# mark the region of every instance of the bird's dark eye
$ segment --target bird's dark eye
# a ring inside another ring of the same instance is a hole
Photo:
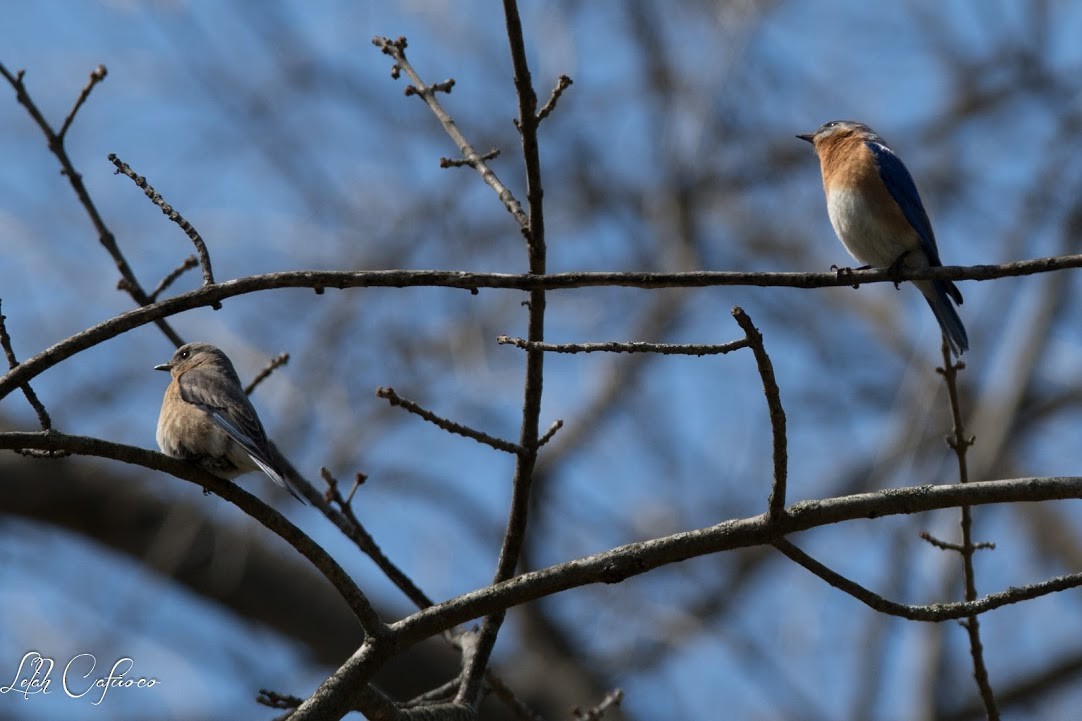
[[[188,350],[184,350],[179,353],[179,357],[182,359],[187,359],[190,355],[190,351]]]
[[[830,121],[830,122],[825,123],[824,128],[832,128],[837,126],[838,125],[838,121]]]

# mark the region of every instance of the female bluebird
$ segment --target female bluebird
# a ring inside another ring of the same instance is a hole
[[[835,231],[850,254],[860,262],[872,267],[917,269],[942,266],[931,226],[914,182],[907,168],[877,133],[862,123],[850,121],[830,121],[812,133],[795,136],[813,144],[820,161],[829,218]],[[951,280],[913,281],[929,304],[954,355],[959,358],[968,348],[967,333],[951,301],[961,305],[963,301],[960,291]]]
[[[226,480],[259,469],[303,503],[304,499],[283,473],[276,467],[263,426],[243,389],[231,361],[220,349],[205,343],[189,343],[179,348],[168,363],[155,366],[156,370],[170,371],[172,377],[164,395],[156,436],[159,447],[166,455],[193,461],[214,475]]]

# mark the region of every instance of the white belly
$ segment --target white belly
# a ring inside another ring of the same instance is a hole
[[[832,226],[848,252],[860,263],[879,268],[891,267],[906,251],[920,250],[920,238],[911,227],[900,232],[896,225],[882,221],[862,193],[851,190],[832,190],[827,197],[827,209]],[[910,252],[904,262],[907,267],[925,267],[928,262],[923,252]]]

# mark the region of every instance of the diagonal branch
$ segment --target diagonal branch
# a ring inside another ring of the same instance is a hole
[[[47,411],[30,384],[26,382],[20,386],[26,399],[37,415],[42,429],[48,432],[52,427],[52,421]],[[14,352],[6,326],[6,317],[0,313],[0,346],[3,350],[10,368],[13,369],[20,365]]]
[[[561,74],[558,79],[557,83],[549,99],[537,114],[537,121],[543,120],[554,111],[559,100],[565,90],[573,84],[573,80],[569,76]]]
[[[98,65],[90,74],[87,84],[83,88],[64,121],[57,135],[58,138],[62,143],[78,112],[86,101],[96,85],[104,80],[107,75],[107,68],[103,65]]]
[[[484,614],[522,604],[569,589],[595,583],[616,583],[659,567],[707,554],[758,545],[774,544],[787,534],[843,521],[922,512],[957,506],[1077,498],[1082,497],[1082,477],[1062,478],[1027,478],[959,484],[897,488],[816,501],[802,501],[787,508],[781,523],[769,521],[767,514],[724,522],[713,526],[622,546],[598,554],[522,574],[510,580],[456,597],[392,624],[391,633],[397,651]],[[952,620],[1082,585],[1082,573],[988,595],[974,602],[953,602],[913,608],[905,617],[928,622]],[[371,673],[372,656],[358,653],[337,670],[323,685],[341,689],[347,698],[324,697],[313,703],[311,718],[334,717],[349,709],[351,688]]]
[[[289,353],[281,353],[272,357],[269,361],[244,388],[245,395],[250,395],[258,385],[271,375],[276,369],[288,363],[290,359]]]
[[[888,600],[827,567],[803,551],[783,537],[771,543],[790,559],[834,587],[846,593],[876,611],[912,621],[937,622],[967,617],[1003,606],[1082,586],[1082,573],[1071,574],[1020,587],[1012,587],[1002,592],[990,594],[982,599],[972,599],[965,602],[922,605],[904,604]]]
[[[448,87],[429,86],[425,84],[406,58],[405,51],[407,44],[406,38],[400,37],[394,41],[389,38],[377,36],[371,42],[383,52],[395,61],[391,77],[398,77],[399,70],[404,71],[414,84],[412,94],[419,96],[428,106],[461,152],[464,163],[477,170],[484,182],[494,190],[500,200],[522,229],[529,228],[530,221],[519,202],[488,165],[485,158],[493,157],[492,152],[479,154],[458,128],[457,124],[443,108],[435,96],[437,90],[449,91]]]
[[[459,435],[508,453],[519,455],[525,452],[522,446],[490,435],[456,422],[443,418],[400,396],[392,388],[381,387],[376,390],[376,396],[386,400],[393,406],[398,406],[451,433]]]
[[[54,131],[28,93],[24,83],[24,71],[19,71],[14,75],[0,62],[0,73],[11,85],[16,92],[17,101],[25,107],[45,137],[49,149],[60,163],[62,173],[68,180],[79,201],[84,208],[98,235],[99,241],[112,258],[121,276],[121,287],[141,306],[147,306],[153,302],[143,289],[119,247],[113,234],[107,227],[92,200],[80,174],[75,169],[64,145],[65,135],[71,120],[93,88],[106,74],[105,66],[98,66],[91,75],[91,81],[84,89],[59,134]],[[183,340],[163,318],[153,320],[169,340],[177,346],[183,345]]]
[[[386,628],[368,599],[340,565],[319,545],[276,510],[235,484],[212,475],[194,464],[145,449],[111,442],[95,438],[69,435],[54,431],[36,433],[0,432],[0,449],[17,449],[62,450],[75,454],[111,459],[166,473],[190,482],[233,504],[291,545],[331,582],[350,606],[368,636],[378,638],[386,635]]]
[[[205,286],[215,284],[208,250],[201,236],[188,220],[177,211],[147,182],[145,177],[135,173],[129,165],[120,159],[115,153],[110,153],[108,158],[116,168],[116,173],[127,175],[144,193],[171,221],[178,225],[189,238],[195,247],[197,252]]]

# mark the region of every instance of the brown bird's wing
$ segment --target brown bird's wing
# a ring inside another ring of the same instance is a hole
[[[277,469],[272,459],[264,429],[253,407],[241,388],[239,381],[235,376],[216,369],[195,368],[182,373],[177,380],[181,398],[205,411],[212,421],[240,445],[251,458],[269,477],[299,500],[305,501]]]

